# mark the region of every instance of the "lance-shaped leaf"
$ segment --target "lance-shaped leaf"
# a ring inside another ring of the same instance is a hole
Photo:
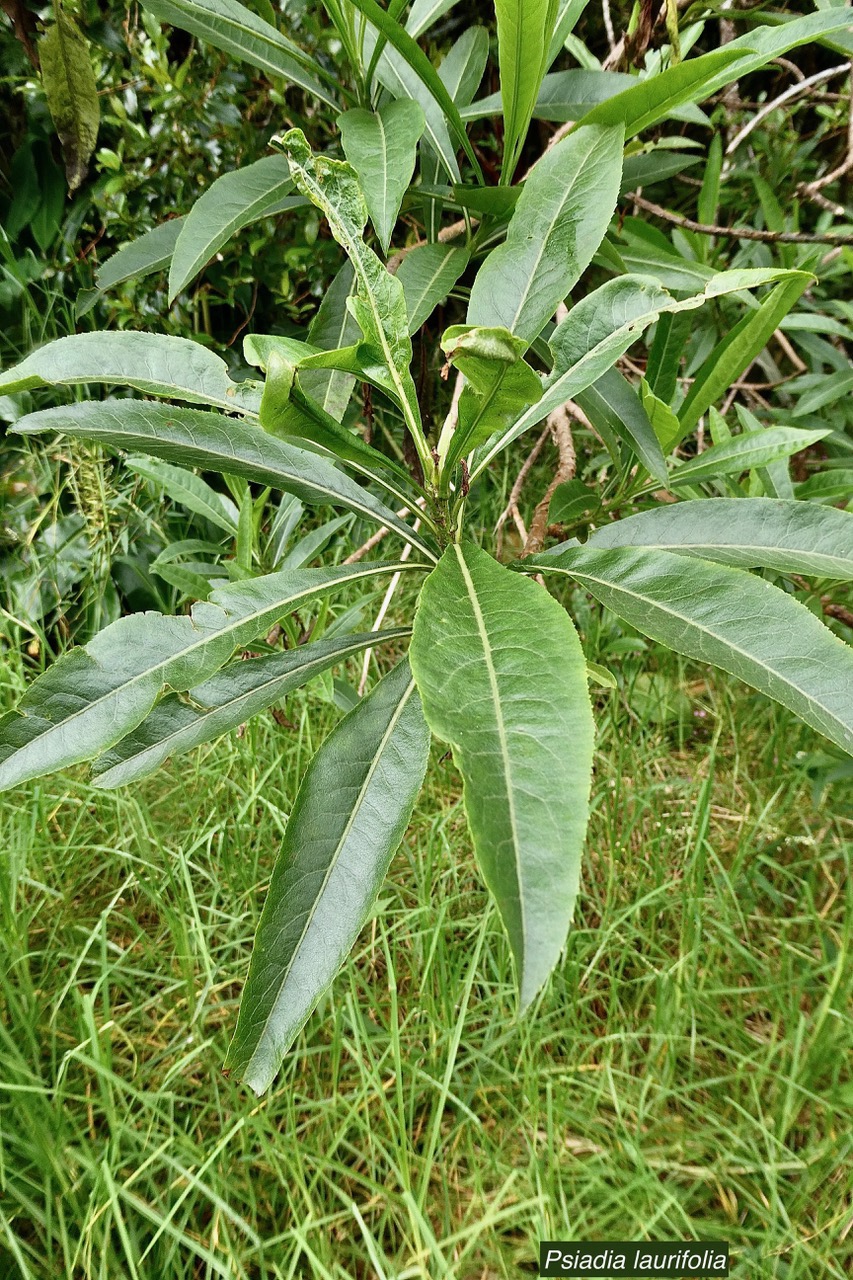
[[[172,257],[169,281],[169,298],[170,302],[205,266],[226,243],[243,228],[263,218],[303,204],[303,198],[292,196],[293,186],[287,162],[283,156],[266,156],[252,164],[221,176],[197,200],[184,220]]]
[[[681,426],[681,440],[690,433],[710,406],[714,404],[741,375],[761,352],[777,328],[813,279],[809,272],[791,271],[775,287],[756,310],[749,313],[732,329],[710,354],[699,370],[678,415]]]
[[[352,263],[347,259],[324,295],[316,315],[309,328],[308,341],[316,348],[329,351],[349,346],[358,340],[359,328],[347,305],[347,300],[353,291],[355,279]],[[342,420],[350,399],[355,381],[353,376],[337,370],[317,370],[310,373],[304,371],[300,380],[302,388],[308,396],[319,404],[321,408],[338,422]]]
[[[260,420],[265,429],[282,438],[294,437],[309,442],[336,459],[347,463],[382,486],[404,505],[413,505],[412,482],[407,472],[330,415],[302,389],[302,379],[318,369],[346,370],[393,394],[393,387],[388,387],[387,371],[371,358],[371,350],[364,343],[334,352],[319,352],[306,344],[274,335],[251,335],[244,343],[245,358],[264,369],[267,375],[260,407]]]
[[[435,558],[431,548],[387,506],[322,457],[278,439],[260,429],[222,415],[146,402],[128,400],[108,402],[85,402],[26,415],[15,424],[14,430],[29,434],[52,431],[144,453],[183,465],[238,476],[294,494],[309,504],[341,506],[397,532],[430,559]]]
[[[438,242],[431,244],[418,245],[405,255],[397,271],[397,277],[403,287],[409,319],[409,332],[413,336],[429,318],[437,305],[445,299],[464,272],[470,260],[469,250]]]
[[[0,790],[93,758],[120,741],[146,717],[163,690],[186,691],[208,679],[227,662],[237,647],[244,647],[281,618],[338,586],[390,571],[388,564],[286,571],[216,589],[207,601],[195,605],[190,616],[172,617],[148,612],[122,618],[97,634],[87,645],[65,654],[30,686],[17,708],[0,719]]]
[[[530,122],[542,80],[548,64],[548,55],[558,9],[558,0],[495,0],[497,23],[500,77],[504,123],[504,179],[510,182]]]
[[[587,546],[534,556],[524,563],[536,571],[562,573],[572,578],[600,602],[645,635],[689,657],[717,666],[781,703],[847,752],[853,753],[853,649],[838,638],[798,601],[765,580],[736,568],[648,548],[601,549]]]
[[[314,157],[301,130],[291,130],[277,141],[287,157],[296,185],[325,215],[333,235],[345,250],[353,265],[358,283],[358,296],[348,302],[369,346],[373,347],[386,366],[408,426],[417,443],[422,438],[417,394],[410,370],[412,348],[403,288],[363,241],[363,234],[367,219],[367,210],[354,172],[349,165],[322,157]]]
[[[100,117],[100,104],[95,76],[88,45],[75,23],[57,6],[54,23],[39,42],[39,58],[43,84],[49,109],[61,143],[68,185],[71,192],[75,191],[86,176],[88,161],[96,144]]]
[[[566,40],[573,30],[590,0],[559,0],[558,10],[548,55],[547,62],[548,66],[552,65],[556,58],[563,50]]]
[[[594,387],[605,402],[613,401],[614,427],[620,436],[628,435],[633,448],[652,475],[665,483],[666,473],[663,454],[644,413],[622,415],[626,396],[619,391],[620,375],[607,376],[614,363],[660,315],[694,310],[714,298],[785,280],[792,274],[779,268],[715,272],[699,293],[677,301],[651,277],[628,275],[612,279],[577,303],[548,339],[554,366],[544,385],[543,396],[478,458],[471,477],[478,475],[495,455],[553,410]]]
[[[830,433],[831,427],[815,431],[784,427],[773,427],[757,431],[747,432],[715,445],[681,465],[670,474],[669,487],[708,481],[727,475],[737,475],[746,470],[767,466],[813,445]]]
[[[593,107],[636,85],[636,77],[624,73],[578,68],[546,75],[543,80],[533,111],[533,118],[559,122],[580,120]],[[501,96],[499,92],[478,100],[462,110],[463,119],[475,120],[495,115],[501,109]]]
[[[699,101],[710,95],[706,87],[712,74],[725,74],[743,61],[743,54],[730,46],[672,66],[659,74],[636,82],[630,87],[600,103],[582,116],[576,128],[591,124],[624,126],[626,140],[668,116],[685,104]]]
[[[99,383],[131,387],[144,393],[227,409],[232,412],[247,412],[240,386],[230,379],[225,362],[208,348],[186,338],[130,331],[87,333],[60,338],[37,349],[17,365],[0,375],[0,394],[9,394],[45,386],[73,386]]]
[[[145,6],[160,19],[205,40],[214,47],[231,54],[268,74],[297,84],[333,108],[339,107],[338,95],[322,81],[331,81],[331,77],[302,49],[253,11],[235,0],[145,0]]]
[[[200,746],[232,730],[320,674],[366,648],[409,636],[410,630],[404,628],[322,640],[282,653],[233,662],[206,681],[190,689],[188,699],[171,694],[163,698],[134,730],[96,760],[93,766],[94,786],[107,789],[121,786],[149,775],[166,760]]]
[[[595,126],[572,135],[544,154],[526,181],[509,225],[506,241],[487,257],[474,282],[467,319],[470,325],[480,327],[503,327],[529,343],[535,339],[586,269],[605,234],[618,195],[622,165],[622,129]]]
[[[371,25],[392,47],[397,56],[394,61],[402,61],[422,86],[445,120],[456,145],[464,150],[476,173],[482,178],[480,165],[456,106],[446,87],[427,56],[405,29],[385,10],[374,0],[349,0],[363,14]],[[421,102],[428,122],[430,113],[416,91],[407,95]]]
[[[142,477],[163,489],[169,498],[208,520],[232,537],[237,537],[239,521],[239,511],[231,499],[226,495],[216,491],[194,472],[155,459],[131,456],[125,459],[125,467],[133,473]]]
[[[780,571],[853,582],[853,514],[800,501],[768,498],[742,499],[720,498],[688,501],[664,506],[608,524],[590,535],[587,545],[599,548],[646,547],[703,558],[742,568],[766,567]]]
[[[505,329],[487,329],[456,325],[446,330],[441,344],[449,362],[464,374],[466,384],[459,399],[456,425],[450,434],[439,441],[438,450],[445,472],[449,473],[460,457],[482,444],[516,418],[521,410],[540,399],[543,383],[523,358],[528,345]]]
[[[402,201],[414,173],[418,142],[425,128],[424,113],[419,104],[409,99],[401,98],[385,103],[376,113],[359,108],[344,113],[338,120],[343,149],[347,159],[357,174],[372,222],[383,250],[387,254]]]
[[[479,865],[500,909],[516,962],[522,1009],[529,1005],[554,967],[565,942],[578,889],[592,767],[593,723],[584,656],[575,628],[563,608],[538,585],[511,572],[472,544],[451,545],[422,588],[409,656],[430,727],[439,738],[451,744],[464,781],[464,799]]]
[[[611,368],[575,397],[577,404],[599,434],[612,455],[618,455],[618,446],[614,450],[614,445],[618,440],[628,446],[653,477],[665,486],[667,482],[666,462],[652,423],[637,390],[617,368]]]
[[[427,30],[441,17],[457,4],[460,0],[414,0],[406,21],[406,29],[412,38],[416,39]]]
[[[370,913],[393,856],[402,839],[424,777],[429,749],[429,734],[408,664],[404,659],[339,724],[312,759],[300,786],[270,883],[256,938],[236,1030],[225,1064],[260,1095],[269,1087],[292,1043],[345,960]]]
[[[89,312],[104,292],[129,279],[140,279],[168,267],[181,229],[185,221],[184,217],[176,217],[158,225],[121,248],[101,265],[95,273],[95,288],[79,291],[76,307],[76,314],[78,319]]]

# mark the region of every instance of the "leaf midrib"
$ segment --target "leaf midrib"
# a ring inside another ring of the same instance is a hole
[[[330,879],[339,862],[341,854],[363,803],[367,791],[390,739],[415,688],[415,683],[412,679],[395,710],[380,740],[364,780],[360,788],[344,830],[335,847],[321,885],[314,899],[304,926],[294,947],[261,1030],[258,1035],[256,1045],[247,1064],[246,1073],[251,1069],[267,1034],[297,957],[311,926]]]
[[[826,713],[828,717],[844,731],[844,735],[848,740],[852,736],[850,727],[836,713],[817,698],[805,692],[774,668],[759,660],[747,650],[718,634],[705,625],[654,598],[620,584],[615,585],[587,570],[565,569],[558,571],[581,580],[586,579],[604,587],[617,594],[621,593],[647,605],[686,624],[743,657],[750,664],[768,672],[785,685],[796,690],[802,696]],[[809,616],[813,616],[804,606],[800,605]],[[837,639],[831,631],[827,633]]]
[[[25,752],[33,743],[41,743],[50,738],[55,731],[63,731],[78,718],[87,714],[94,708],[107,703],[113,698],[168,667],[172,662],[184,660],[195,651],[226,636],[229,630],[233,630],[274,610],[284,609],[296,600],[306,599],[335,584],[328,580],[307,591],[302,591],[290,596],[282,598],[280,602],[236,619],[230,625],[212,633],[206,633],[198,641],[130,678],[64,719],[53,723],[47,731],[23,746],[20,750]],[[387,566],[381,571],[372,569],[339,579],[341,583],[355,581],[361,578],[391,571]],[[419,567],[406,564],[392,566],[393,571],[410,567]],[[103,663],[93,658],[99,668],[103,668]],[[29,718],[30,713],[23,711],[22,715]],[[212,601],[215,607],[224,608]]]
[[[504,776],[513,846],[515,878],[517,886],[521,927],[521,957],[519,982],[523,972],[527,935],[525,901],[522,889],[522,880],[520,868],[520,845],[514,793],[511,778],[511,765],[507,735],[492,649],[472,577],[459,544],[454,544],[454,549],[469,599],[483,649],[494,709]]]

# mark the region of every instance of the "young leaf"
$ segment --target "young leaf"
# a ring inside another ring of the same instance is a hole
[[[208,520],[233,538],[237,535],[239,515],[234,503],[226,495],[218,493],[201,478],[191,471],[152,459],[141,457],[127,457],[124,466],[133,473],[146,479],[164,490],[168,497]]]
[[[347,259],[325,293],[317,313],[308,330],[308,342],[318,349],[331,351],[349,346],[358,340],[359,328],[347,305],[347,301],[353,292],[355,277],[352,263]],[[355,379],[352,375],[336,370],[311,370],[304,370],[300,376],[300,384],[306,395],[319,404],[320,408],[340,423],[350,400]]]
[[[88,45],[75,23],[57,6],[55,10],[55,21],[39,42],[39,56],[42,78],[49,109],[61,143],[69,191],[74,192],[86,177],[88,161],[96,145],[100,116],[100,100]]]
[[[600,103],[582,117],[574,128],[591,125],[623,125],[626,140],[668,116],[680,106],[707,98],[710,92],[707,88],[711,75],[726,72],[743,61],[743,54],[729,46],[669,67],[657,75],[636,82],[630,87]],[[738,78],[734,73],[730,79]]]
[[[277,141],[286,155],[297,187],[324,213],[335,238],[345,250],[353,265],[358,283],[358,297],[350,300],[350,306],[369,346],[373,347],[385,366],[392,382],[410,432],[423,462],[429,463],[421,425],[417,394],[410,370],[412,347],[402,286],[365,244],[363,234],[367,219],[367,210],[353,170],[349,164],[314,156],[301,130],[291,130]]]
[[[373,0],[350,0],[354,7],[364,14],[368,21],[389,43],[417,78],[443,115],[457,146],[464,150],[476,173],[482,178],[481,168],[475,152],[469,140],[458,110],[446,88],[426,55],[403,27]],[[412,93],[412,97],[419,101],[418,95]]]
[[[96,271],[94,289],[79,291],[76,307],[76,315],[78,319],[89,312],[104,292],[129,279],[140,279],[168,267],[185,218],[178,217],[163,222],[121,248],[104,262]]]
[[[547,63],[547,57],[557,15],[558,0],[495,0],[497,22],[500,78],[504,121],[504,149],[503,180],[510,183],[525,138]]]
[[[611,280],[579,302],[552,334],[550,341],[554,364],[551,374],[546,378],[542,396],[478,459],[471,475],[477,475],[499,451],[554,410],[577,396],[601,377],[657,317],[662,307],[672,305],[674,300],[652,280],[642,277],[625,276]],[[665,462],[653,433],[649,432],[640,442],[646,464],[664,482],[666,475]]]
[[[607,442],[608,432],[628,446],[653,477],[663,485],[667,484],[666,462],[658,439],[638,392],[617,368],[611,368],[576,396],[577,404]]]
[[[742,568],[766,567],[780,571],[853,582],[853,514],[796,500],[719,498],[687,501],[661,507],[608,524],[590,535],[587,545],[598,548],[645,547],[694,556]]]
[[[94,786],[105,789],[118,787],[148,776],[169,758],[185,753],[232,730],[320,674],[366,648],[410,635],[408,628],[323,639],[283,653],[232,662],[209,679],[189,690],[189,702],[172,693],[162,699],[133,731],[95,761],[92,768]]]
[[[72,386],[101,383],[131,387],[146,394],[183,400],[238,412],[248,412],[239,387],[229,378],[225,361],[207,348],[185,338],[131,331],[108,331],[87,333],[60,338],[37,349],[16,366],[0,374],[0,394],[10,394],[46,386]]]
[[[457,4],[460,0],[414,0],[406,22],[406,29],[413,39],[416,39],[427,30],[441,17]]]
[[[186,218],[174,249],[169,278],[169,303],[198,275],[224,244],[245,227],[263,218],[305,203],[301,198],[292,197],[293,185],[286,159],[281,156],[267,156],[244,168],[224,174],[211,185],[194,204]]]
[[[85,402],[26,415],[13,428],[25,434],[59,430],[75,438],[90,439],[122,449],[136,450],[185,466],[234,475],[295,494],[308,504],[342,506],[395,531],[433,561],[435,557],[429,546],[388,507],[321,456],[278,439],[261,430],[222,415],[138,401],[127,400],[111,402]]]
[[[747,470],[765,466],[809,447],[830,433],[831,427],[815,431],[784,427],[772,427],[765,429],[744,433],[712,447],[677,467],[671,474],[668,482],[670,487],[709,481],[725,475],[738,475]]]
[[[853,649],[842,642],[803,605],[767,581],[736,568],[657,550],[626,548],[608,550],[585,546],[532,557],[524,564],[537,571],[564,573],[641,633],[689,657],[720,667],[783,705],[849,753],[853,754]]]
[[[547,120],[555,123],[579,120],[592,108],[636,84],[636,78],[628,74],[609,71],[576,68],[547,75],[543,79],[533,111],[533,118]],[[501,96],[499,92],[478,100],[462,111],[463,118],[468,121],[495,116],[501,109]]]
[[[160,19],[206,41],[214,47],[245,61],[272,76],[293,82],[334,109],[339,106],[337,94],[323,84],[323,80],[334,86],[333,78],[296,44],[280,33],[278,29],[236,0],[144,0],[144,6]]]
[[[397,278],[403,287],[409,319],[409,334],[414,335],[430,317],[436,306],[445,299],[464,272],[471,258],[468,250],[437,242],[433,244],[419,245],[406,254],[397,271]]]
[[[417,144],[425,128],[424,114],[419,104],[409,99],[400,98],[388,102],[376,112],[353,108],[338,118],[344,154],[358,177],[371,219],[383,250],[387,254],[403,198],[411,181],[416,162]]]
[[[605,233],[618,195],[622,161],[622,129],[593,127],[568,137],[544,154],[525,183],[508,228],[506,241],[488,256],[474,281],[468,314],[468,325],[484,328],[503,327],[529,343],[535,339],[588,266]]]
[[[678,415],[681,425],[681,440],[687,436],[710,406],[736,381],[762,351],[781,321],[788,313],[814,278],[807,272],[791,271],[771,292],[756,310],[746,315],[715,348],[699,370]]]
[[[408,824],[426,769],[430,738],[406,659],[401,662],[344,718],[316,753],[306,771],[289,819],[259,925],[235,1034],[224,1067],[237,1073],[259,1096],[269,1087],[285,1055],[357,940]]]
[[[652,392],[666,404],[671,404],[676,388],[681,362],[694,323],[688,312],[662,314],[658,320],[653,342],[650,348],[646,371],[646,378]]]
[[[456,425],[451,434],[440,439],[437,449],[445,474],[449,473],[460,457],[482,444],[513,421],[523,409],[541,399],[542,384],[538,376],[523,358],[527,344],[504,329],[487,329],[456,325],[445,331],[441,345],[449,363],[463,373],[466,383],[459,401]]]
[[[422,589],[409,656],[431,729],[442,740],[451,743],[464,781],[464,799],[479,865],[499,907],[515,957],[522,1009],[529,1005],[556,964],[566,939],[578,889],[592,766],[593,724],[585,660],[574,625],[556,601],[538,586],[503,567],[478,548],[468,543],[449,547]]]
[[[211,593],[209,602],[195,605],[190,616],[171,617],[150,612],[123,617],[97,634],[85,647],[73,649],[61,658],[29,687],[17,709],[0,718],[0,790],[87,760],[112,747],[143,721],[166,686],[176,693],[188,690],[210,678],[234,653],[296,609],[339,585],[390,571],[388,564],[288,571],[220,588]]]

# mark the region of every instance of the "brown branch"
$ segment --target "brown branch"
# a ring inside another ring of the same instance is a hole
[[[574,478],[576,470],[576,455],[571,428],[571,415],[574,407],[570,401],[548,415],[547,427],[558,449],[559,461],[557,469],[542,498],[536,507],[522,553],[523,559],[542,550],[547,532],[549,507],[554,493],[559,485]]]
[[[519,511],[518,502],[527,478],[550,433],[550,428],[546,425],[522,466],[512,487],[506,507],[500,516],[495,528],[497,559],[501,558],[503,546],[503,529],[508,519],[512,518],[523,544],[527,541],[527,531]]]
[[[722,236],[768,243],[791,244],[815,243],[837,245],[853,245],[853,233],[822,233],[778,232],[748,228],[736,228],[713,224],[705,224],[671,212],[635,192],[628,194],[625,198],[634,202],[638,207],[672,224],[697,233],[707,235]]]

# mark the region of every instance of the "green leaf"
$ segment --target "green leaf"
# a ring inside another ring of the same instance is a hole
[[[372,222],[383,250],[387,254],[403,198],[412,179],[416,162],[417,144],[425,128],[424,114],[419,104],[409,99],[399,98],[386,103],[377,113],[356,108],[341,115],[338,120],[344,154],[358,177]]]
[[[263,218],[305,203],[302,199],[290,196],[293,186],[286,159],[281,156],[267,156],[249,166],[223,175],[214,182],[195,203],[186,218],[174,249],[169,279],[169,303],[198,275],[224,244],[245,227]]]
[[[529,1005],[556,964],[566,939],[578,890],[592,766],[593,726],[585,659],[574,625],[556,601],[536,584],[513,573],[471,544],[450,546],[422,588],[409,655],[429,725],[439,738],[451,744],[464,781],[464,799],[479,865],[499,907],[516,961],[522,1009]]]
[[[406,29],[413,39],[416,39],[427,30],[441,17],[457,4],[460,0],[414,0],[406,22]]]
[[[279,440],[260,429],[218,414],[137,401],[128,400],[111,402],[88,402],[36,412],[17,421],[13,429],[28,434],[57,430],[76,438],[90,439],[122,449],[136,450],[185,466],[235,475],[294,494],[309,504],[341,506],[398,533],[430,559],[435,559],[431,548],[388,507],[322,457]]]
[[[466,383],[459,400],[456,425],[449,435],[442,434],[437,450],[446,475],[462,456],[485,442],[495,433],[503,429],[517,417],[520,411],[542,398],[542,384],[538,376],[523,358],[527,344],[505,329],[474,328],[457,324],[445,331],[441,345],[449,363],[463,373]]]
[[[658,320],[653,342],[650,347],[646,371],[646,378],[653,393],[667,404],[671,404],[676,391],[678,375],[685,349],[693,327],[693,321],[689,313],[663,313]]]
[[[643,634],[686,656],[718,666],[785,706],[846,751],[853,753],[853,652],[800,603],[765,580],[732,567],[652,549],[582,547],[532,557],[524,564],[535,571],[565,573],[603,604]]]
[[[158,225],[121,248],[101,265],[96,272],[94,289],[82,290],[78,296],[76,314],[78,319],[89,312],[104,292],[129,279],[140,279],[168,267],[185,218],[176,217]]]
[[[577,396],[601,377],[657,317],[662,307],[674,304],[674,300],[652,280],[642,277],[625,276],[609,281],[576,304],[551,336],[550,344],[555,366],[546,379],[542,396],[476,462],[471,475],[476,475],[506,446],[553,411]],[[664,482],[666,477],[665,461],[653,433],[649,431],[639,435],[638,443],[645,465]]]
[[[384,37],[411,70],[440,110],[458,147],[464,150],[476,173],[482,177],[479,161],[469,140],[458,110],[449,93],[429,59],[404,28],[373,0],[350,0],[354,7],[364,14],[373,27]],[[429,125],[429,112],[425,107],[425,116]],[[419,100],[417,93],[409,93],[411,97]]]
[[[413,482],[407,472],[397,463],[365,442],[359,434],[342,425],[325,412],[320,405],[305,394],[298,384],[302,372],[272,351],[267,363],[268,373],[261,405],[261,424],[279,438],[295,437],[310,442],[337,460],[344,461],[380,484],[405,506],[412,507],[415,500],[411,492]],[[348,352],[328,353],[331,357],[357,354],[357,348],[351,348]],[[258,335],[252,335],[252,345],[258,343]],[[268,341],[277,342],[277,337],[271,336]],[[362,369],[356,360],[355,367]]]
[[[612,367],[576,397],[577,403],[606,442],[608,432],[628,446],[654,479],[665,485],[667,481],[666,463],[659,442],[645,408],[636,390],[618,369]]]
[[[358,283],[358,297],[350,299],[349,305],[368,343],[385,365],[397,395],[407,425],[423,462],[426,458],[417,394],[410,370],[412,351],[403,287],[364,243],[363,234],[367,219],[367,210],[354,172],[349,165],[322,157],[314,157],[301,130],[291,130],[277,141],[286,155],[297,187],[325,214],[333,235],[345,250],[353,265]]]
[[[483,328],[502,327],[532,343],[577,282],[601,242],[616,203],[621,174],[622,154],[622,129],[594,127],[570,136],[546,152],[526,181],[509,225],[505,242],[489,254],[475,279],[467,318],[470,325]]]
[[[402,260],[396,274],[403,288],[409,320],[409,334],[414,335],[430,317],[437,305],[444,300],[467,268],[470,258],[469,250],[438,242],[418,246],[409,251]]]
[[[141,457],[127,457],[124,464],[131,472],[146,479],[163,490],[169,498],[211,522],[231,536],[236,538],[238,527],[238,513],[234,504],[228,497],[219,493],[193,472],[157,460]]]
[[[269,1087],[291,1045],[348,955],[370,913],[393,856],[402,839],[425,774],[430,737],[406,660],[385,676],[327,738],[308,766],[287,825],[282,848],[273,873],[256,938],[236,1031],[224,1065],[260,1095]]]
[[[573,524],[586,514],[599,510],[601,503],[600,495],[579,480],[574,479],[558,485],[551,498],[548,515],[549,523],[560,524]]]
[[[802,395],[796,405],[793,416],[797,417],[813,413],[849,395],[853,387],[853,369],[844,369],[821,379],[818,385]]]
[[[547,59],[547,64],[551,65],[563,50],[567,39],[572,32],[590,0],[560,0],[555,24]]]
[[[57,6],[55,10],[55,22],[45,33],[38,45],[42,80],[49,109],[61,143],[69,190],[73,193],[80,185],[87,174],[87,165],[96,144],[100,119],[100,102],[88,44],[75,23]]]
[[[771,428],[741,434],[710,448],[679,466],[670,474],[669,487],[714,480],[724,475],[738,475],[747,470],[765,466],[809,447],[830,433],[831,427],[815,431],[784,427]]]
[[[503,172],[505,180],[510,181],[523,145],[544,74],[548,64],[548,54],[558,9],[558,0],[495,0],[497,24],[500,78],[504,121],[504,155]]]
[[[743,62],[743,54],[729,43],[726,47],[670,67],[659,74],[638,81],[632,86],[600,103],[581,118],[575,128],[590,125],[623,125],[626,140],[668,116],[679,107],[687,103],[697,102],[711,95],[707,87],[714,73],[728,73],[731,68]],[[737,74],[731,74],[731,80],[737,79]]]
[[[186,691],[208,679],[225,664],[237,648],[245,646],[283,617],[338,586],[389,571],[388,564],[288,571],[216,589],[208,602],[195,605],[191,616],[171,617],[148,612],[123,618],[98,633],[85,647],[73,649],[62,657],[29,687],[17,709],[0,718],[0,790],[93,758],[116,744],[144,720],[167,685],[174,692]]]
[[[272,76],[293,82],[333,108],[340,106],[337,95],[321,81],[332,79],[311,57],[262,18],[235,0],[144,0],[144,6],[161,20],[197,36],[213,46],[242,60]]]
[[[288,651],[245,661],[240,658],[189,691],[189,701],[173,693],[163,698],[134,730],[96,760],[92,769],[94,786],[105,789],[116,788],[148,776],[170,758],[180,755],[235,729],[320,674],[366,648],[408,636],[408,628],[325,639]]]
[[[248,410],[239,386],[229,378],[225,361],[198,343],[184,338],[130,331],[87,333],[61,338],[37,349],[20,363],[0,375],[0,394],[10,394],[46,386],[72,386],[99,383],[127,386],[151,395],[173,398],[244,413]]]
[[[742,568],[763,568],[853,582],[853,514],[800,501],[765,498],[745,499],[718,499],[688,500],[635,515],[608,525],[591,533],[587,545],[599,548],[646,547],[699,557]]]
[[[330,351],[346,347],[356,342],[360,331],[347,305],[347,299],[352,295],[355,279],[353,267],[348,258],[325,293],[317,313],[308,330],[308,342],[318,349]],[[303,370],[300,376],[300,384],[305,393],[336,421],[342,421],[351,396],[355,380],[353,376],[338,370]]]
[[[627,88],[637,85],[636,78],[624,73],[578,68],[545,75],[533,108],[533,118],[557,122],[580,120],[593,107],[612,98]],[[501,111],[501,94],[497,92],[481,99],[461,111],[466,122],[491,117]]]
[[[678,415],[681,425],[681,440],[690,433],[710,406],[727,391],[762,351],[782,319],[791,309],[813,279],[809,272],[791,271],[785,275],[757,309],[747,314],[715,348],[699,370]]]

